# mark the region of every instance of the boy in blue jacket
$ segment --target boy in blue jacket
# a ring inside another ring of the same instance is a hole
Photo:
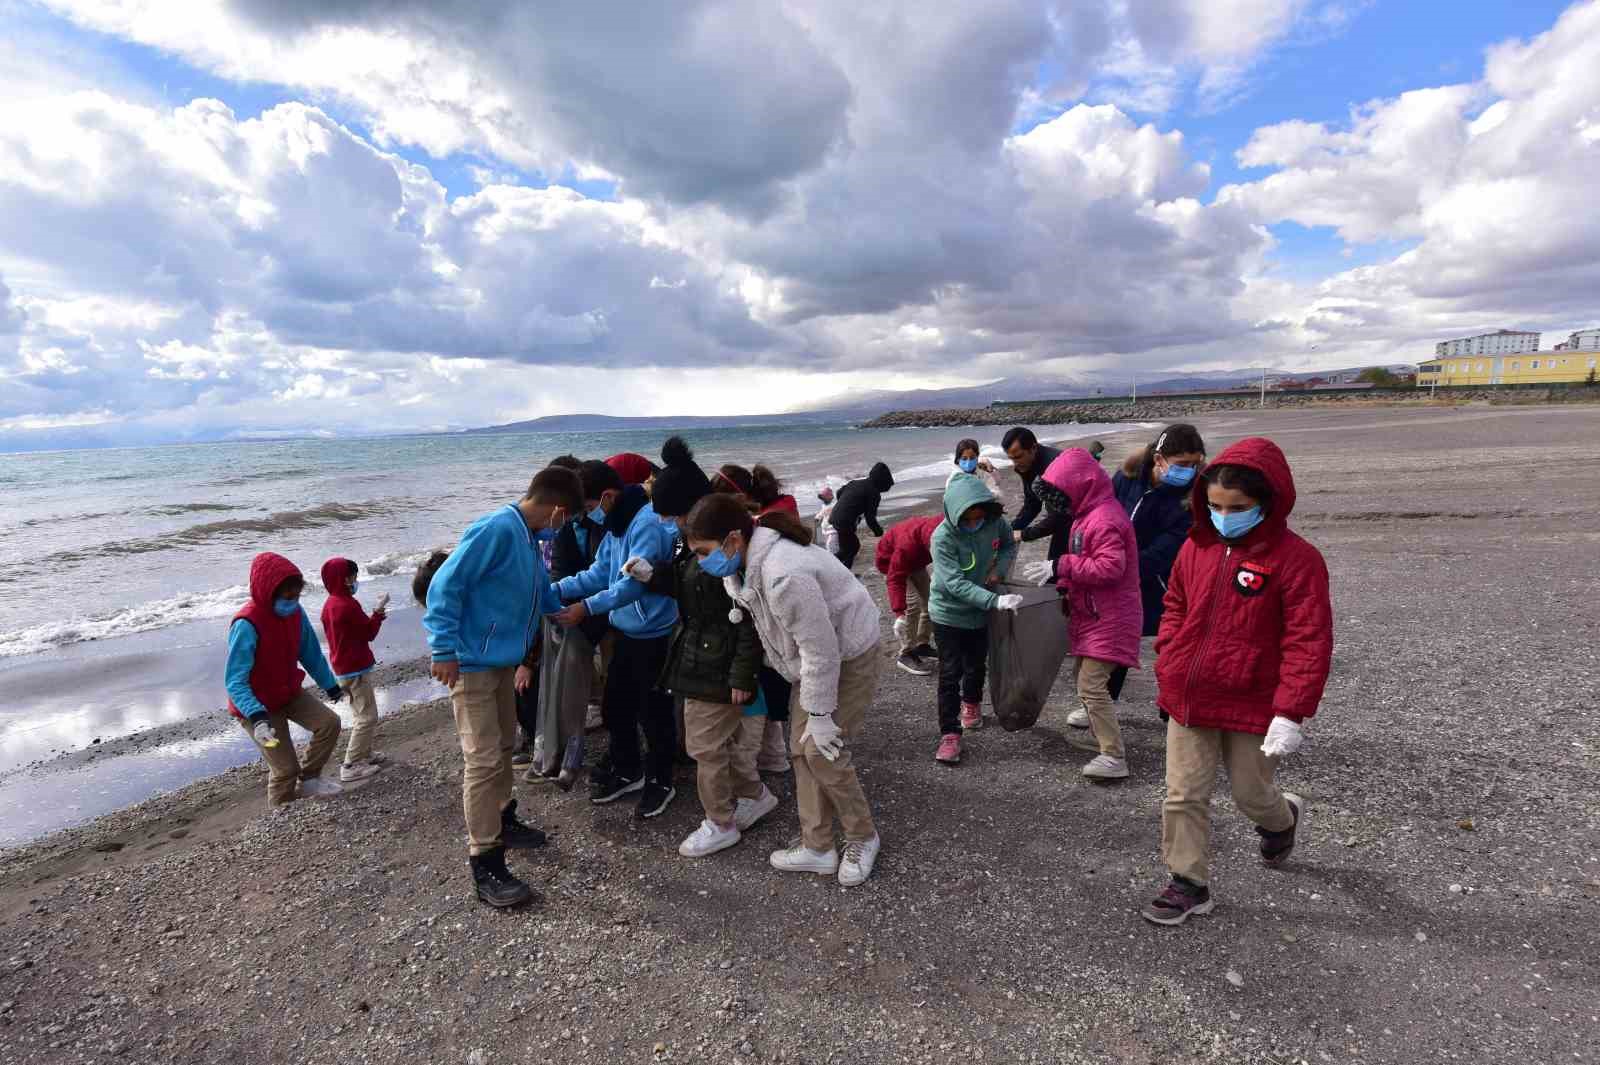
[[[703,472],[679,452],[682,442],[674,436],[662,451],[668,465],[657,474],[650,503],[640,508],[623,531],[609,529],[594,563],[585,571],[563,579],[557,587],[562,600],[578,600],[561,613],[560,622],[569,628],[594,615],[609,614],[615,644],[603,698],[603,715],[610,739],[608,763],[597,768],[591,776],[591,803],[602,806],[634,793],[639,793],[638,817],[651,818],[663,813],[676,794],[671,779],[678,738],[672,697],[656,687],[670,651],[672,633],[679,618],[676,599],[651,591],[623,570],[626,562],[642,559],[653,567],[665,568],[672,556],[677,535],[677,520],[710,486]],[[641,758],[638,730],[642,724],[648,744],[648,762]]]
[[[516,818],[512,761],[517,729],[515,673],[534,641],[542,616],[561,609],[539,551],[538,533],[559,526],[582,508],[582,488],[575,472],[554,466],[537,473],[523,498],[473,522],[428,586],[423,621],[433,661],[432,675],[450,688],[453,711],[464,760],[463,803],[469,839],[469,862],[479,899],[497,908],[517,905],[532,899],[531,889],[508,870],[504,848],[542,846],[545,834]]]

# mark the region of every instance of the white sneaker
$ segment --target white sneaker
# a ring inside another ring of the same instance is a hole
[[[881,838],[876,834],[872,839],[862,842],[846,842],[843,860],[839,867],[838,874],[839,883],[846,887],[858,886],[870,877],[881,846]]]
[[[802,841],[797,841],[795,845],[787,849],[772,852],[769,860],[772,867],[780,871],[807,872],[822,875],[833,875],[839,870],[839,861],[837,853],[831,848],[825,852],[812,851],[804,845]]]
[[[737,828],[741,831],[747,831],[778,806],[778,798],[768,789],[763,786],[762,795],[754,799],[740,798],[736,801],[734,818]]]
[[[1067,718],[1067,724],[1073,728],[1086,729],[1090,727],[1090,719],[1086,710],[1081,707],[1072,711]]]
[[[380,766],[369,761],[343,765],[340,770],[339,779],[341,784],[359,782],[367,779],[380,772]]]
[[[709,820],[703,820],[699,828],[692,834],[683,840],[679,847],[680,855],[691,858],[704,857],[733,846],[741,840],[741,830],[736,826],[730,829],[724,829]]]
[[[300,785],[300,793],[303,798],[314,799],[332,799],[342,794],[343,788],[338,782],[317,776],[303,779]]]
[[[1083,775],[1091,779],[1104,780],[1123,779],[1129,776],[1126,760],[1102,754],[1097,756],[1084,766],[1082,770]]]

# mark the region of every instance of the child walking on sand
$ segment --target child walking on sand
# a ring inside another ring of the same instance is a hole
[[[701,500],[690,513],[684,526],[690,548],[714,569],[729,572],[727,588],[741,610],[751,613],[769,661],[786,680],[797,684],[796,699],[806,712],[805,723],[792,728],[791,751],[802,836],[795,846],[771,853],[770,862],[778,870],[834,875],[846,887],[862,884],[871,874],[881,842],[855,768],[850,743],[859,735],[877,687],[881,663],[879,614],[870,594],[836,558],[810,545],[810,533],[797,518],[778,510],[755,519],[736,497],[714,494]],[[833,823],[836,813],[844,828],[845,846],[842,861],[835,847]]]
[[[948,482],[943,502],[944,516],[932,535],[933,577],[929,610],[939,657],[938,711],[941,739],[935,755],[937,762],[951,767],[960,764],[963,731],[981,728],[981,707],[988,655],[988,613],[994,609],[1016,610],[1023,604],[1021,595],[997,594],[995,587],[1008,576],[1018,548],[1003,518],[1003,507],[979,478],[959,471]]]
[[[1291,470],[1280,448],[1265,438],[1247,438],[1224,450],[1195,484],[1189,500],[1195,523],[1174,564],[1156,645],[1158,704],[1167,714],[1167,795],[1163,806],[1162,851],[1172,877],[1165,890],[1142,911],[1153,924],[1175,925],[1215,907],[1209,884],[1209,805],[1219,764],[1226,766],[1235,804],[1257,826],[1261,858],[1269,866],[1280,866],[1294,849],[1297,831],[1305,824],[1305,805],[1299,796],[1280,791],[1273,778],[1278,759],[1300,748],[1304,722],[1315,714],[1330,670],[1333,634],[1328,572],[1320,552],[1287,527],[1296,498]]]
[[[514,675],[532,644],[541,616],[560,609],[541,558],[537,538],[538,531],[559,526],[583,506],[580,478],[567,468],[551,467],[536,473],[523,498],[480,518],[465,530],[457,547],[437,569],[427,587],[423,623],[432,656],[432,675],[449,688],[463,759],[463,806],[469,842],[469,865],[479,900],[498,908],[529,902],[533,892],[506,866],[505,849],[543,846],[545,835],[516,816],[512,762],[517,726]]]
[[[352,725],[340,774],[341,783],[351,783],[366,779],[376,773],[386,758],[372,749],[378,718],[375,692],[369,676],[376,664],[370,644],[377,636],[386,617],[387,596],[382,597],[370,617],[355,597],[358,587],[358,563],[338,556],[324,563],[320,572],[329,597],[321,611],[321,622],[328,645],[333,670],[341,687],[351,701]]]
[[[1088,450],[1073,447],[1056,458],[1035,483],[1034,489],[1049,509],[1073,514],[1064,552],[1054,563],[1042,562],[1029,567],[1026,573],[1047,583],[1052,576],[1067,599],[1070,652],[1073,656],[1077,695],[1091,725],[1101,752],[1081,769],[1085,778],[1104,781],[1128,777],[1124,745],[1107,684],[1116,666],[1138,667],[1140,650],[1141,607],[1137,544],[1133,527],[1113,493],[1110,479]]]
[[[225,675],[229,710],[260,749],[269,768],[268,805],[277,806],[295,800],[297,784],[301,798],[329,798],[343,791],[338,783],[319,776],[334,748],[341,729],[339,716],[303,689],[306,671],[334,703],[344,695],[299,601],[305,583],[301,571],[285,557],[265,551],[253,559],[249,575],[250,601],[236,613],[230,625]],[[303,761],[297,758],[288,726],[291,721],[313,735]]]

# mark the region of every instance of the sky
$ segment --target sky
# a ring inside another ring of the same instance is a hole
[[[761,413],[793,409],[859,390],[951,387],[1016,376],[1081,381],[1251,367],[1306,369],[1418,361],[1436,340],[1499,327],[1543,330],[1547,344],[1600,321],[1600,213],[1591,208],[1600,159],[1600,3],[1380,0],[774,0],[555,0],[447,5],[404,0],[0,0],[0,449],[326,432],[441,430],[557,414]]]

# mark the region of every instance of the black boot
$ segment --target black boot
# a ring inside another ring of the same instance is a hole
[[[509,804],[502,812],[502,840],[504,847],[514,849],[531,849],[542,847],[546,842],[545,832],[520,820],[516,815],[517,800],[513,798]]]
[[[507,908],[524,904],[532,900],[533,892],[525,883],[515,877],[506,866],[504,848],[469,857],[469,863],[475,883],[477,897],[488,905],[498,908]]]

